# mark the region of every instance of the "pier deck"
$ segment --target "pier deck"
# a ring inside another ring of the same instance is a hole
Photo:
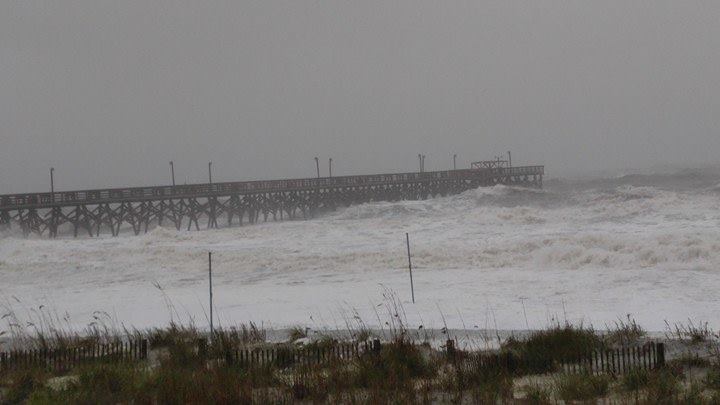
[[[15,224],[26,234],[34,233],[55,237],[63,226],[76,237],[81,232],[95,237],[105,230],[117,236],[123,224],[129,226],[135,234],[146,232],[153,225],[162,225],[166,220],[178,229],[183,227],[199,229],[201,220],[209,228],[217,228],[220,220],[228,225],[266,221],[271,217],[275,220],[306,218],[321,210],[374,201],[417,200],[460,193],[474,188],[499,184],[542,187],[544,166],[524,166],[441,171],[259,181],[87,190],[7,195],[0,195],[0,228],[9,228]]]

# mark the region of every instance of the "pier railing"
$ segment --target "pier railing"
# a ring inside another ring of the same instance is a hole
[[[170,186],[162,186],[104,189],[6,195],[0,195],[0,209],[35,208],[81,204],[99,204],[120,202],[195,197],[286,191],[298,191],[310,189],[378,185],[404,183],[419,183],[439,180],[462,179],[478,179],[507,176],[543,176],[544,166],[525,166],[519,167],[488,169],[469,169],[429,172],[346,176],[279,180],[213,183]]]

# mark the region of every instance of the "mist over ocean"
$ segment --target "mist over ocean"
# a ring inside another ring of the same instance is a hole
[[[663,331],[667,322],[707,321],[718,328],[715,294],[720,286],[720,169],[706,168],[572,180],[556,179],[547,181],[543,190],[497,186],[424,201],[380,202],[342,208],[310,219],[196,231],[155,228],[141,237],[125,231],[120,237],[75,238],[69,233],[54,240],[36,237],[24,238],[17,229],[0,237],[0,307],[31,321],[45,311],[67,326],[80,329],[99,318],[107,324],[139,327],[162,326],[173,320],[205,325],[207,308],[206,251],[214,252],[216,315],[225,326],[253,320],[272,329],[301,324],[316,328],[341,328],[356,312],[368,325],[378,324],[377,308],[391,291],[401,299],[410,326],[492,329],[540,328],[564,320],[602,327],[630,315],[648,330]],[[411,236],[417,304],[411,304],[404,232]]]

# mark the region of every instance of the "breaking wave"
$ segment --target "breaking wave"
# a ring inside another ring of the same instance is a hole
[[[421,258],[423,267],[456,267],[460,262],[479,267],[520,267],[574,269],[590,268],[605,269],[633,269],[666,268],[704,270],[720,268],[720,185],[706,186],[719,178],[716,172],[684,171],[676,174],[642,175],[628,175],[617,178],[594,180],[590,188],[584,183],[572,188],[566,183],[543,190],[503,186],[476,189],[454,196],[414,202],[381,202],[358,205],[328,215],[326,220],[352,220],[371,221],[366,226],[372,226],[379,221],[391,225],[406,223],[433,231],[432,240],[438,249]],[[453,252],[451,256],[443,255],[445,251]]]

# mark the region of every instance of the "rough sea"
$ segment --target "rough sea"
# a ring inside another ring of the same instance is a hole
[[[141,328],[166,325],[171,321],[207,325],[208,294],[207,252],[212,250],[216,323],[228,326],[253,321],[269,329],[300,325],[316,328],[343,328],[359,321],[380,326],[396,315],[387,304],[395,297],[400,301],[401,316],[411,327],[477,329],[534,329],[565,321],[603,328],[629,315],[649,331],[665,331],[667,323],[709,321],[711,326],[720,327],[720,170],[689,169],[662,173],[547,181],[543,190],[497,186],[424,201],[380,202],[342,208],[308,220],[273,222],[214,230],[189,231],[155,227],[148,234],[73,238],[70,234],[54,240],[8,232],[0,236],[0,316],[8,314],[0,324],[1,332],[12,317],[34,327],[45,322],[79,330],[92,323]],[[416,303],[412,304],[404,233],[410,233]]]

